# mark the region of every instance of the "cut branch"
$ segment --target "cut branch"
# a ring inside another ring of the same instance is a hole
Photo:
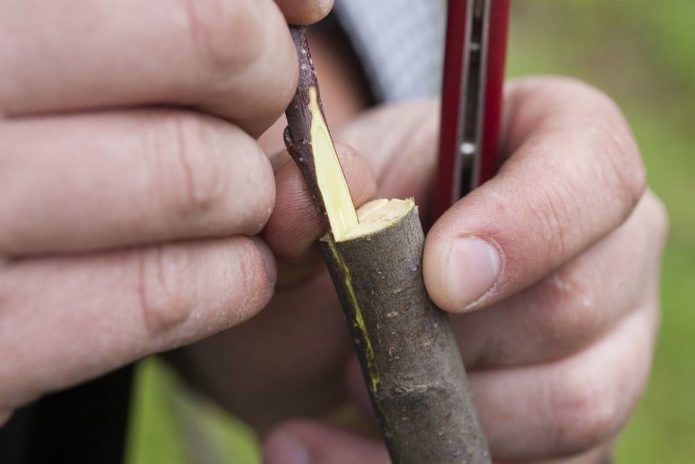
[[[305,35],[305,28],[291,28],[300,59],[300,74],[297,92],[286,113],[289,122],[284,135],[287,148],[300,169],[317,207],[326,218],[329,231],[321,240],[321,248],[349,324],[374,408],[379,420],[393,463],[490,463],[489,451],[474,406],[455,338],[447,316],[430,301],[424,286],[421,267],[424,238],[416,207],[412,200],[375,200],[355,211],[323,114],[317,80]]]

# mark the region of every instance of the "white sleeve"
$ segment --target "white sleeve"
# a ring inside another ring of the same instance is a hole
[[[444,1],[434,0],[335,0],[334,10],[338,20],[347,33],[371,83],[375,95],[379,100],[388,101],[421,97],[436,94],[440,87],[445,21]]]

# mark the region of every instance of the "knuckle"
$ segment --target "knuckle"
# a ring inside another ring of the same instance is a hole
[[[601,90],[579,80],[571,78],[559,78],[557,84],[565,96],[579,103],[577,108],[586,124],[584,132],[592,138],[594,150],[593,154],[600,162],[595,164],[601,171],[597,173],[599,179],[605,179],[607,186],[620,203],[623,219],[627,217],[642,196],[646,188],[646,172],[640,152],[630,128],[620,109],[613,99]]]
[[[605,159],[607,163],[600,163],[608,169],[609,186],[621,201],[625,218],[634,207],[646,190],[646,172],[640,151],[629,126],[617,104],[606,94],[596,89],[589,87],[590,95],[587,95],[586,102],[592,108],[589,120],[594,125],[593,130],[597,137],[596,144],[597,155]]]
[[[227,78],[229,72],[250,66],[258,57],[261,53],[263,32],[261,3],[254,0],[242,0],[233,2],[222,0],[184,0],[185,14],[187,22],[187,31],[194,50],[198,54],[202,67]]]
[[[256,234],[262,229],[269,218],[275,202],[275,181],[271,165],[258,143],[240,129],[219,120],[190,112],[177,111],[165,113],[154,138],[148,135],[146,152],[152,156],[152,170],[156,173],[152,182],[153,194],[162,201],[165,219],[175,227],[183,227],[202,230],[214,234]]]
[[[610,391],[608,382],[603,380],[595,372],[588,372],[585,378],[579,379],[575,376],[568,376],[558,384],[550,396],[550,402],[549,407],[553,414],[548,435],[556,452],[565,455],[577,454],[590,449],[603,442],[614,434],[620,426],[620,419],[614,398]]]
[[[265,8],[263,19],[265,35],[262,39],[260,58],[256,64],[256,71],[253,75],[248,97],[254,97],[255,110],[258,123],[254,125],[254,135],[259,131],[258,135],[275,122],[283,113],[295,94],[299,75],[299,65],[296,49],[284,18],[281,12],[275,3],[271,3],[269,8]],[[283,72],[277,73],[278,68]]]
[[[596,335],[603,322],[592,287],[574,278],[570,270],[561,270],[544,279],[539,288],[538,296],[542,310],[538,311],[534,323],[539,333],[543,334],[544,342],[548,347],[548,352],[567,354],[573,350],[582,346]]]
[[[174,192],[170,201],[174,202],[172,209],[177,219],[206,221],[211,220],[224,201],[226,193],[224,157],[219,155],[222,150],[216,128],[213,128],[210,120],[190,114],[184,113],[170,116],[171,131],[163,131],[167,134],[173,133],[173,137],[165,136],[167,140],[156,155],[160,157],[173,157],[174,163],[160,163],[165,166],[171,166],[171,170],[164,170],[160,184],[163,196],[170,192]]]
[[[642,196],[647,186],[646,171],[638,148],[626,123],[618,112],[614,121],[604,121],[603,137],[601,141],[607,161],[608,168],[612,175],[612,189],[621,202],[623,211],[623,216],[627,217],[634,208]]]
[[[151,335],[161,335],[186,321],[192,311],[187,292],[186,282],[181,271],[187,268],[187,257],[185,251],[173,245],[171,246],[161,246],[145,249],[138,253],[138,271],[137,292],[140,309],[146,328]]]

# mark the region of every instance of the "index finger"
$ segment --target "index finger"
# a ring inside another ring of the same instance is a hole
[[[454,312],[470,310],[499,300],[528,286],[573,257],[621,224],[633,209],[645,189],[645,175],[640,155],[625,121],[610,99],[588,86],[567,79],[537,78],[522,81],[512,86],[508,96],[512,104],[508,124],[507,139],[511,154],[496,177],[457,203],[438,220],[427,236],[423,265],[426,286],[433,300],[443,309]]]
[[[273,0],[190,0],[182,1],[152,0],[144,2],[139,0],[104,1],[84,0],[46,2],[39,0],[0,2],[0,30],[4,46],[0,46],[1,77],[0,82],[0,113],[12,116],[62,111],[150,104],[172,104],[198,108],[232,121],[248,132],[257,136],[281,115],[295,92],[298,67],[296,54],[283,13]],[[297,2],[287,12],[304,18],[298,7],[310,1]]]

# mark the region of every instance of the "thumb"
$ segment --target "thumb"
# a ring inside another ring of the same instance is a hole
[[[284,424],[273,430],[268,436],[263,446],[264,464],[386,464],[390,463],[385,446],[380,442],[364,438],[337,428],[315,422],[303,421],[293,421]]]
[[[616,107],[606,96],[584,85],[570,80],[540,78],[523,81],[511,87],[509,99],[513,103],[509,120],[510,157],[506,160],[497,176],[458,202],[441,217],[429,232],[426,242],[423,263],[424,278],[429,294],[438,306],[452,312],[468,311],[500,300],[525,288],[544,277],[613,231],[628,217],[644,190],[645,180],[639,152],[631,137],[629,129]]]

